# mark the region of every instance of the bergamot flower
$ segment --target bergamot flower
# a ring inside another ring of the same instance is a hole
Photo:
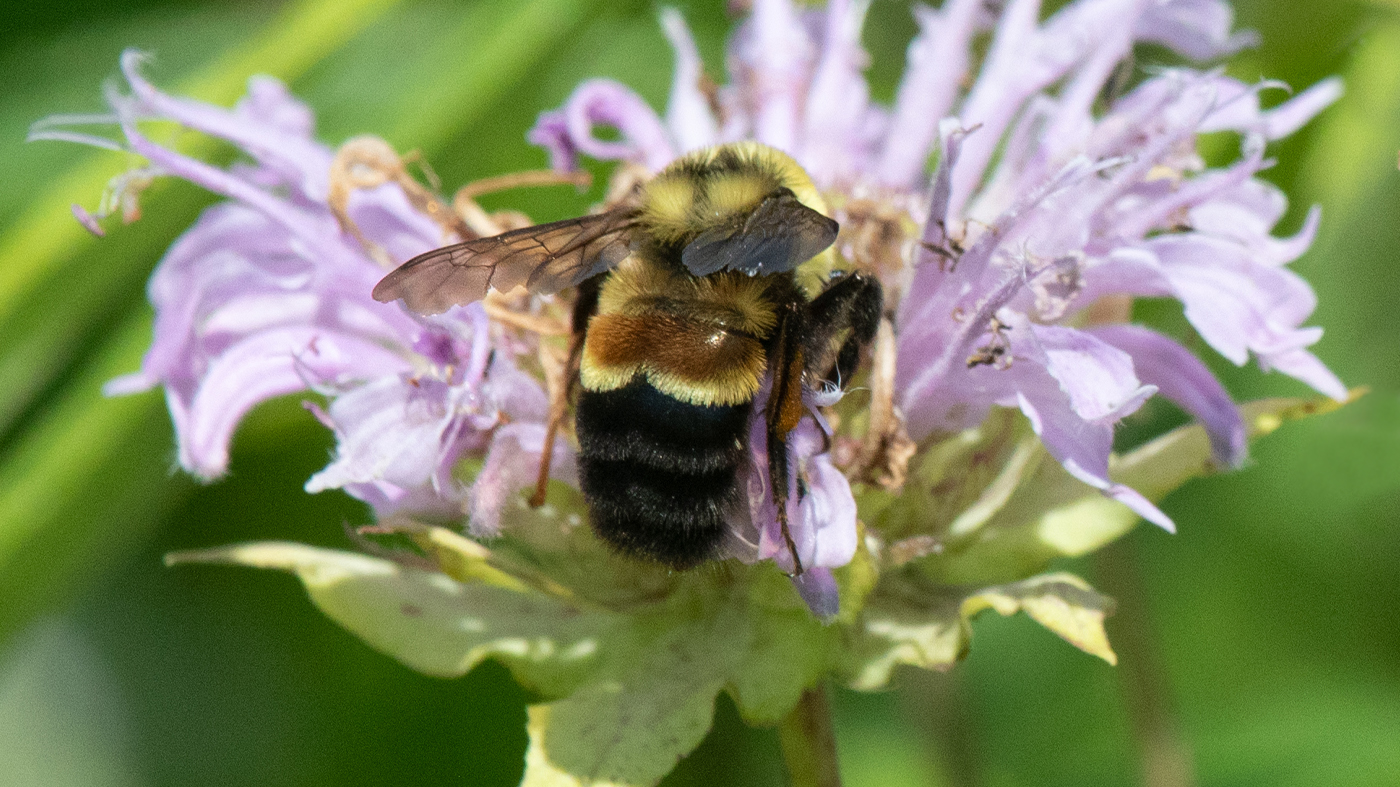
[[[1290,134],[1341,95],[1331,79],[1265,110],[1259,98],[1276,84],[1245,85],[1215,69],[1156,68],[1120,96],[1111,85],[1137,43],[1157,43],[1192,61],[1211,61],[1250,43],[1223,0],[1073,0],[1043,21],[1034,0],[954,0],[913,11],[920,26],[893,106],[870,99],[860,38],[867,2],[833,0],[818,11],[780,0],[757,0],[727,47],[729,84],[713,87],[680,13],[664,9],[660,21],[676,52],[674,85],[664,117],[621,83],[588,79],[530,132],[557,172],[520,174],[513,183],[569,182],[582,157],[618,161],[612,195],[694,148],[751,139],[790,153],[812,176],[840,224],[836,262],[880,276],[889,305],[857,393],[817,392],[793,435],[792,535],[807,571],[789,583],[790,557],[775,529],[760,439],[753,439],[748,515],[733,523],[737,557],[680,574],[608,553],[588,530],[568,440],[545,445],[552,390],[558,393],[566,299],[505,293],[428,318],[371,299],[373,284],[396,264],[438,245],[525,225],[523,216],[482,212],[470,185],[450,203],[410,176],[403,160],[382,141],[361,137],[334,151],[314,141],[311,113],[273,80],[257,79],[232,111],[164,95],[143,79],[134,53],[121,63],[130,92],[110,91],[111,116],[51,118],[30,135],[129,150],[148,163],[115,181],[96,212],[74,211],[95,232],[111,212],[134,218],[141,188],[156,176],[182,177],[224,196],[168,251],[149,287],[157,315],[153,344],[139,372],[111,383],[113,394],[165,388],[186,470],[207,479],[225,472],[233,427],[260,400],[301,391],[317,398],[308,409],[337,435],[337,454],[307,490],[342,489],[369,504],[378,521],[363,534],[405,536],[412,550],[337,551],[284,543],[251,544],[172,556],[294,571],[324,612],[374,646],[424,673],[454,677],[493,657],[541,697],[530,709],[525,784],[654,784],[706,734],[716,693],[726,691],[749,723],[800,727],[813,687],[829,676],[862,690],[884,686],[898,663],[945,670],[966,653],[974,614],[1024,612],[1085,651],[1115,661],[1101,624],[1112,604],[1072,573],[1043,573],[1052,559],[1096,550],[1144,519],[1172,530],[1156,501],[1193,476],[1244,462],[1247,437],[1348,398],[1343,384],[1309,351],[1322,329],[1305,325],[1316,304],[1311,287],[1285,267],[1308,249],[1321,217],[1315,208],[1293,238],[1273,237],[1286,198],[1260,178],[1268,142]],[[1203,363],[1175,339],[1130,321],[1135,297],[1174,298],[1203,342],[1236,365],[1249,360],[1299,379],[1329,398],[1236,404]],[[1158,394],[1198,420],[1123,454],[1113,454],[1114,426]],[[223,170],[151,141],[141,124],[157,118],[230,141],[247,159]],[[1212,169],[1196,151],[1198,135],[1220,130],[1242,140],[1238,160]],[[544,506],[526,503],[544,455],[552,455]],[[120,129],[120,141],[80,130],[104,122]]]

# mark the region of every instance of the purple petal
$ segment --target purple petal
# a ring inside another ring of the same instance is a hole
[[[72,213],[81,225],[93,235],[97,237],[105,237],[105,232],[93,215],[75,202],[71,207]]]
[[[994,369],[968,370],[966,361],[978,341],[988,333],[988,325],[997,313],[1024,285],[1020,276],[1010,275],[970,309],[960,313],[926,315],[929,326],[911,325],[901,331],[898,342],[896,368],[896,390],[910,437],[917,442],[938,431],[957,431],[980,421],[1005,388],[1005,382]]]
[[[141,53],[129,49],[121,57],[122,70],[135,95],[136,103],[126,109],[142,117],[159,117],[173,120],[187,127],[227,140],[256,159],[260,165],[281,175],[287,184],[296,187],[308,198],[324,199],[328,186],[328,176],[332,155],[328,149],[310,138],[314,124],[309,110],[290,95],[280,83],[269,77],[255,77],[249,81],[249,95],[233,112],[189,99],[172,97],[161,92],[142,77],[140,67],[145,58]]]
[[[1079,296],[1080,303],[1091,304],[1104,297],[1115,295],[1130,295],[1146,297],[1168,297],[1174,294],[1170,281],[1166,277],[1156,256],[1144,249],[1120,248],[1114,250],[1107,258],[1092,261],[1084,272],[1084,287]]]
[[[194,159],[183,156],[153,143],[138,131],[133,121],[123,119],[122,128],[132,151],[146,158],[163,172],[187,180],[208,190],[242,202],[260,211],[306,242],[318,243],[334,232],[330,228],[332,217],[328,215],[319,221],[306,211],[230,173]]]
[[[1108,461],[1112,444],[1112,426],[1105,424],[1090,424],[1080,419],[1071,405],[1069,399],[1049,375],[1042,374],[1038,380],[1032,372],[1023,372],[1016,403],[1029,420],[1048,451],[1074,477],[1124,504],[1144,518],[1170,532],[1175,532],[1173,522],[1153,504],[1134,490],[1120,484],[1113,484],[1108,477]]]
[[[752,118],[754,139],[792,154],[797,153],[801,108],[813,57],[813,45],[790,0],[755,0],[752,15],[745,30],[735,37],[731,70],[743,75]]]
[[[789,532],[804,569],[818,567],[835,568],[850,562],[856,550],[856,506],[849,484],[822,450],[825,436],[814,418],[804,418],[789,434],[788,516]],[[762,415],[766,391],[761,391],[754,404],[754,415],[750,420],[748,496],[748,517],[739,523],[736,541],[752,543],[756,534],[757,548],[755,556],[741,555],[745,559],[771,559],[787,573],[796,571],[791,552],[782,534],[771,491],[772,483],[767,470],[766,429]]]
[[[941,120],[951,109],[969,62],[969,45],[982,5],[981,0],[948,0],[939,11],[916,5],[914,11],[920,30],[908,49],[908,64],[898,90],[894,110],[875,177],[881,184],[895,188],[912,187],[921,177]]]
[[[805,466],[803,476],[808,490],[799,507],[802,528],[814,534],[814,550],[809,566],[824,567],[837,567],[845,565],[853,558],[857,547],[857,513],[856,504],[847,479],[831,462],[828,454],[818,454],[810,458]]]
[[[535,124],[526,135],[527,141],[535,145],[545,148],[550,157],[550,167],[556,171],[569,172],[577,170],[579,150],[570,136],[568,123],[563,111],[550,111],[540,113]]]
[[[1213,171],[1186,181],[1157,199],[1145,199],[1142,205],[1131,211],[1125,211],[1115,217],[1114,232],[1118,239],[1136,242],[1154,229],[1170,229],[1174,216],[1194,206],[1204,204],[1250,181],[1253,175],[1265,167],[1262,145],[1249,145],[1245,158],[1225,169]]]
[[[965,408],[961,402],[941,401],[937,389],[951,377],[959,377],[976,340],[984,334],[992,317],[1022,290],[1029,276],[1024,264],[1011,272],[990,266],[1003,243],[1017,240],[1026,221],[1046,199],[1090,177],[1098,170],[1086,160],[1078,159],[1065,166],[1056,176],[1020,197],[1019,201],[992,223],[946,272],[927,262],[918,268],[899,315],[900,329],[896,381],[911,434],[918,441],[935,429],[966,423],[965,418],[954,413],[977,414],[986,408]],[[931,219],[925,231],[937,222]]]
[[[862,73],[869,59],[860,44],[860,35],[868,0],[832,0],[827,7],[821,55],[816,65],[806,99],[801,162],[818,184],[828,184],[852,178],[866,162],[869,154],[864,133],[870,93]]]
[[[1180,235],[1155,237],[1145,245],[1162,262],[1162,270],[1185,307],[1186,316],[1211,346],[1238,365],[1245,363],[1251,350],[1267,362],[1273,354],[1296,350],[1314,343],[1320,336],[1320,329],[1303,329],[1298,327],[1314,310],[1317,298],[1306,282],[1287,269],[1256,263],[1239,245],[1203,236]]]
[[[825,622],[835,618],[839,611],[839,590],[833,574],[830,569],[818,567],[807,570],[802,575],[792,577],[792,581],[800,596],[815,616]]]
[[[1204,364],[1186,349],[1172,340],[1146,328],[1134,325],[1119,324],[1099,326],[1090,330],[1092,334],[1132,356],[1134,370],[1145,383],[1156,386],[1161,394],[1198,419],[1207,430],[1216,462],[1225,467],[1240,468],[1247,457],[1247,432],[1239,411],[1229,394]]]
[[[1340,403],[1350,398],[1345,384],[1318,359],[1311,353],[1302,349],[1295,349],[1275,353],[1261,359],[1261,365],[1267,370],[1276,370],[1300,380]]]
[[[1190,211],[1190,222],[1197,232],[1230,240],[1245,246],[1252,258],[1264,264],[1283,265],[1294,261],[1310,248],[1320,225],[1322,209],[1315,205],[1309,211],[1300,230],[1292,237],[1280,239],[1272,236],[1269,231],[1277,219],[1262,215],[1254,208],[1242,201],[1232,201],[1234,196],[1247,189],[1261,188],[1265,186],[1262,181],[1252,180],[1244,183],[1233,193],[1221,195],[1207,203],[1194,207]]]
[[[531,133],[531,141],[548,146],[556,166],[568,158],[569,147],[600,160],[625,160],[644,165],[654,171],[659,170],[677,156],[666,130],[653,110],[629,88],[612,80],[592,79],[581,83],[574,91],[559,114],[545,113]],[[621,139],[617,141],[605,141],[593,136],[593,128],[600,124],[615,127]],[[567,143],[557,139],[561,116]]]
[[[496,430],[485,464],[475,479],[468,496],[469,525],[471,534],[477,536],[492,536],[500,534],[501,514],[506,505],[512,502],[518,492],[535,484],[540,465],[546,430],[543,424],[511,423]],[[556,438],[550,469],[551,477],[564,480],[572,485],[577,485],[575,459],[572,450],[563,438]]]
[[[488,374],[491,383],[485,392],[495,407],[517,422],[530,421],[541,423],[547,421],[548,405],[548,396],[539,381],[524,372],[503,357],[504,353],[495,353]]]
[[[1130,28],[1140,13],[1135,3],[1106,0],[1072,3],[1054,14],[1041,29],[1037,24],[1039,4],[1036,0],[1008,0],[981,74],[958,114],[967,128],[979,123],[983,130],[968,139],[952,180],[951,212],[960,213],[985,175],[986,169],[1011,121],[1030,97],[1066,74],[1102,42],[1119,40],[1125,27]]]
[[[198,381],[198,386],[183,409],[188,419],[177,425],[181,465],[191,472],[205,478],[217,477],[227,469],[229,444],[239,421],[252,407],[271,398],[308,389],[316,380],[307,378],[307,370],[311,369],[330,378],[350,367],[386,369],[401,365],[402,361],[375,345],[346,336],[336,336],[308,327],[266,331],[239,342],[213,360]]]
[[[1134,37],[1132,29],[1127,25],[1108,25],[1101,38],[1087,54],[1083,63],[1072,74],[1053,102],[1054,110],[1048,113],[1041,136],[1044,143],[1039,155],[1045,161],[1037,166],[1041,168],[1059,163],[1083,152],[1094,128],[1093,107],[1109,80],[1124,58],[1131,53]]]
[[[1233,22],[1233,10],[1225,0],[1172,0],[1152,4],[1137,24],[1137,35],[1143,41],[1159,43],[1185,56],[1198,60],[1207,60],[1226,55],[1256,44],[1259,37],[1251,31],[1231,33]]]
[[[401,490],[431,489],[431,498],[443,504],[459,504],[465,497],[465,488],[452,477],[451,469],[466,450],[483,448],[483,431],[496,423],[496,414],[485,407],[482,398],[470,388],[450,385],[438,379],[400,374],[384,377],[356,387],[336,397],[327,412],[335,425],[337,447],[335,460],[306,483],[308,493],[365,484],[386,483]]]
[[[698,49],[680,11],[670,7],[662,9],[660,16],[662,27],[675,53],[675,71],[666,116],[666,124],[679,154],[716,144],[719,140],[717,123],[701,84],[705,74]]]
[[[248,80],[248,93],[235,107],[235,113],[258,125],[267,125],[293,137],[311,140],[315,129],[315,118],[309,107],[297,100],[280,80],[264,75],[255,75]]]
[[[962,141],[971,131],[962,128],[956,118],[947,118],[938,125],[941,155],[933,177],[928,216],[925,221],[921,241],[925,246],[921,248],[916,258],[920,265],[919,275],[931,266],[941,271],[950,267],[950,260],[938,257],[930,248],[944,248],[952,239],[950,235],[950,223],[954,217],[949,214],[949,202],[951,198],[951,174],[959,158]],[[934,284],[926,282],[925,287],[934,288]]]
[[[1132,358],[1126,353],[1082,331],[1071,328],[1022,322],[1012,324],[1012,330],[1029,331],[1044,354],[1044,366],[1068,397],[1075,414],[1086,422],[1111,424],[1135,411],[1157,390],[1153,387],[1141,385],[1134,369]]]
[[[1320,82],[1280,105],[1268,110],[1261,110],[1258,94],[1265,87],[1280,87],[1276,82],[1248,85],[1227,77],[1217,76],[1211,80],[1218,92],[1216,107],[1201,123],[1200,132],[1226,130],[1257,133],[1268,140],[1275,140],[1293,133],[1341,97],[1344,91],[1342,81],[1335,77]]]
[[[440,247],[456,240],[431,218],[415,209],[397,183],[386,183],[370,189],[357,189],[351,193],[347,202],[347,213],[365,238],[383,248],[394,263],[401,263],[424,252]]]
[[[1341,78],[1333,77],[1317,83],[1283,104],[1264,112],[1264,134],[1267,139],[1276,140],[1292,134],[1336,101],[1341,98],[1344,92],[1344,86]]]

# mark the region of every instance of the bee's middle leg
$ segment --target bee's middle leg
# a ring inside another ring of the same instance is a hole
[[[588,322],[597,310],[600,287],[599,279],[595,277],[580,284],[572,314],[569,353],[563,373],[563,383],[552,392],[545,437],[542,449],[535,490],[529,500],[531,507],[538,508],[545,502],[556,437],[567,415],[569,404],[577,387]]]

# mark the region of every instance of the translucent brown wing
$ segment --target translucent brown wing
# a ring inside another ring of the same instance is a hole
[[[682,251],[682,262],[693,275],[702,276],[725,270],[736,270],[755,275],[766,275],[794,269],[819,253],[836,241],[838,223],[803,204],[788,189],[782,189],[764,200],[750,213],[726,225],[701,233]]]
[[[523,283],[533,293],[551,294],[615,267],[629,254],[630,232],[636,224],[636,210],[627,208],[524,228],[489,237],[476,239],[431,251],[411,259],[385,277],[375,286],[372,297],[383,303],[402,298],[409,309],[420,314],[439,314],[453,306],[481,300],[491,288],[503,292]]]

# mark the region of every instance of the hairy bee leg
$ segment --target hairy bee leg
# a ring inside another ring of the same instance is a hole
[[[856,370],[862,349],[873,341],[879,328],[883,310],[883,292],[879,280],[866,274],[854,273],[835,281],[807,307],[805,351],[811,361],[808,371],[833,384],[843,384]],[[832,360],[830,346],[834,337],[846,330],[850,332]]]
[[[805,365],[802,344],[796,337],[802,333],[803,314],[794,306],[781,318],[776,331],[773,354],[775,360],[772,386],[765,410],[765,419],[769,476],[775,510],[783,537],[793,559],[794,569],[793,576],[800,576],[805,571],[790,529],[787,506],[789,497],[788,480],[790,469],[787,436],[797,425],[805,411],[802,395],[804,369]]]
[[[599,276],[584,282],[580,285],[573,309],[569,353],[564,372],[564,384],[556,388],[550,400],[547,427],[534,492],[528,501],[531,508],[538,508],[545,502],[556,437],[568,411],[568,406],[577,387],[588,322],[597,310],[600,287]]]

